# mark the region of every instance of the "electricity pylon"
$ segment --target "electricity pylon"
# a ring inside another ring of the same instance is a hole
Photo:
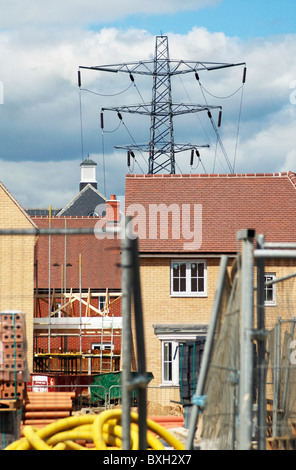
[[[134,156],[133,150],[149,153],[148,164],[148,174],[155,174],[162,171],[175,174],[175,154],[188,150],[195,151],[199,155],[197,148],[208,147],[208,145],[178,144],[174,143],[174,135],[173,118],[177,115],[207,111],[211,118],[211,109],[221,109],[221,106],[214,106],[194,104],[174,103],[172,99],[171,76],[194,72],[197,79],[199,79],[198,72],[205,70],[213,70],[242,65],[246,63],[224,63],[202,62],[179,60],[171,60],[169,57],[168,36],[156,36],[155,52],[154,59],[127,63],[97,66],[82,66],[78,68],[118,73],[119,72],[128,73],[132,82],[134,74],[153,76],[152,99],[151,103],[128,106],[121,106],[101,109],[115,111],[121,119],[121,113],[129,113],[149,115],[151,119],[150,132],[150,140],[148,144],[134,144],[127,146],[116,146],[116,148],[125,149]],[[79,74],[79,85],[81,83]]]

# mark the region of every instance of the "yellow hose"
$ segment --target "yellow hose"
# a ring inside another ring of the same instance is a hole
[[[38,435],[38,432],[35,432],[32,426],[26,426],[23,431],[26,438],[32,447],[36,450],[51,450],[51,447],[46,444]]]
[[[122,449],[122,426],[120,425],[122,416],[122,410],[108,410],[96,415],[87,415],[73,416],[58,420],[38,430],[30,426],[25,426],[23,430],[24,437],[7,446],[5,450],[83,450],[87,449],[75,441],[83,440],[93,444],[93,450]],[[147,419],[147,433],[146,437],[148,449],[162,450],[166,447],[159,441],[159,437],[176,450],[185,450],[184,445],[167,430],[153,420]],[[137,413],[131,412],[131,419],[130,435],[131,441],[130,446],[131,450],[137,450],[139,446],[139,438],[138,417]]]

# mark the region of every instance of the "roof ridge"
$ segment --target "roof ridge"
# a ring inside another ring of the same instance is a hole
[[[51,216],[51,219],[59,220],[66,219],[101,219],[107,217],[105,216],[91,216],[81,215],[83,216],[75,215],[61,215],[63,216],[53,215],[55,216]],[[34,219],[49,219],[49,215],[33,215],[29,217],[31,218]]]
[[[288,177],[294,187],[296,188],[296,173],[295,173],[290,170],[288,173]]]
[[[291,171],[285,172],[271,172],[249,173],[214,173],[206,174],[208,173],[186,174],[127,174],[126,177],[129,178],[189,178],[232,178],[239,177],[237,178],[260,177],[284,177],[288,176],[291,180],[291,174],[295,179],[295,185],[296,183],[296,174]]]
[[[66,204],[56,215],[59,216],[63,216],[63,215],[79,198],[89,189],[90,189],[98,195],[104,200],[107,201],[107,198],[102,194],[101,194],[99,190],[95,188],[94,187],[91,183],[89,183],[81,189],[73,198],[73,199]]]

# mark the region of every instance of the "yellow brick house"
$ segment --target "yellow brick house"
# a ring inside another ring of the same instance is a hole
[[[154,379],[149,385],[162,389],[162,403],[180,400],[179,390],[180,344],[206,338],[216,287],[221,255],[228,254],[230,267],[238,251],[237,232],[242,229],[255,229],[256,233],[264,234],[266,241],[281,242],[296,242],[296,197],[295,174],[291,172],[266,174],[224,174],[126,175],[125,213],[133,218],[134,231],[139,238],[141,287],[143,300],[147,370],[153,373]],[[285,313],[282,308],[281,290],[280,286],[266,289],[266,315],[267,327],[271,327],[279,315],[291,315],[291,310]],[[279,277],[295,271],[295,263],[269,259],[266,264],[266,278]],[[296,289],[288,286],[290,304],[296,305]]]
[[[35,235],[2,235],[0,238],[0,312],[9,311],[19,311],[24,313],[26,322],[27,354],[27,359],[29,370],[33,372],[33,325],[34,303],[34,261]],[[4,185],[0,181],[0,229],[32,229],[36,227],[26,212],[11,194]]]

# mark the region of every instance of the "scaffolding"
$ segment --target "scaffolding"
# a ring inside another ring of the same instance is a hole
[[[48,293],[36,293],[35,298],[34,341],[34,372],[43,373],[57,372],[70,373],[85,373],[89,374],[120,370],[120,352],[114,352],[115,347],[114,342],[121,343],[121,318],[109,315],[111,307],[121,300],[121,293],[109,292],[107,288],[105,293],[99,292],[92,292],[89,288],[87,293],[81,294],[73,292],[72,287],[69,293],[53,291],[51,295],[51,317],[42,318],[42,303],[48,304],[49,299]],[[60,338],[60,347],[51,348],[52,338]],[[69,338],[77,338],[77,348],[69,347],[68,342]],[[37,345],[46,337],[49,347],[44,350]],[[105,298],[104,306],[100,308],[95,307],[92,302],[98,305],[100,296]],[[80,312],[82,305],[85,311],[85,316],[75,316],[75,304],[77,305],[76,310]],[[93,341],[95,345],[89,346],[89,340]]]
[[[266,243],[263,235],[255,236],[255,230],[241,230],[237,235],[242,248],[236,259],[229,277],[227,268],[228,256],[222,257],[214,302],[196,392],[193,398],[193,409],[190,421],[186,447],[192,450],[197,429],[200,437],[201,448],[250,450],[255,448],[259,450],[272,449],[295,449],[296,399],[294,390],[296,374],[295,346],[295,317],[286,318],[290,313],[295,311],[295,286],[286,284],[295,278],[296,243]],[[285,285],[285,302],[280,302],[279,308],[284,318],[278,318],[273,328],[266,324],[266,301],[267,289],[272,284]],[[290,260],[290,267],[293,272],[266,280],[266,270],[271,260],[282,260],[283,264]]]

